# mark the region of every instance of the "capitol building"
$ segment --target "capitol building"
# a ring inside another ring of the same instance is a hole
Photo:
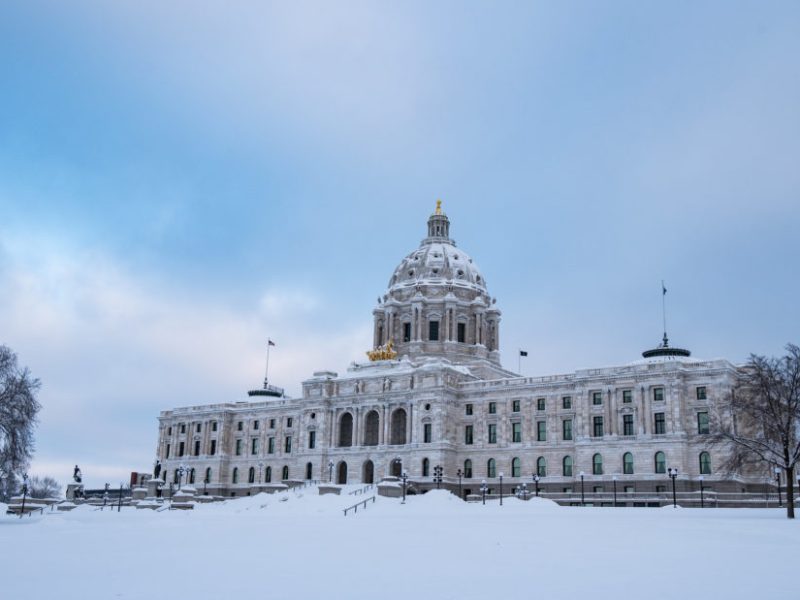
[[[765,479],[724,473],[725,449],[708,445],[710,415],[734,388],[738,367],[725,360],[694,360],[688,351],[669,346],[665,332],[663,342],[630,364],[541,377],[523,377],[503,367],[499,356],[501,312],[473,258],[450,238],[450,222],[439,204],[427,223],[427,236],[393,271],[386,291],[372,311],[374,338],[369,360],[352,364],[345,374],[319,370],[302,383],[302,397],[291,398],[266,383],[241,401],[177,408],[160,412],[157,454],[165,481],[176,482],[186,470],[185,480],[213,495],[240,496],[309,480],[370,484],[406,473],[409,491],[419,493],[434,487],[441,472],[441,485],[463,495],[478,494],[483,481],[496,494],[502,482],[507,493],[525,483],[532,492],[536,474],[539,490],[565,504],[583,501],[583,494],[606,501],[613,488],[620,502],[643,505],[672,492],[668,469],[677,469],[676,485],[682,494],[738,492],[761,490]]]

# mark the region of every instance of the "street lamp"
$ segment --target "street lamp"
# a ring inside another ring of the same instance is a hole
[[[585,475],[583,471],[580,472],[581,484],[581,506],[585,506],[584,482],[584,475]]]
[[[500,487],[500,506],[504,505],[503,504],[503,481],[504,473],[500,471],[499,475]]]
[[[28,476],[26,472],[23,476],[23,483],[22,487],[23,497],[22,505],[20,514],[20,518],[24,515],[25,509],[25,505],[26,497],[28,490],[28,486],[27,484],[28,480]]]
[[[781,492],[781,481],[780,477],[781,471],[780,467],[775,466],[774,470],[776,478],[777,487],[778,503],[779,507],[783,506],[782,505]]]
[[[532,477],[533,481],[535,485],[535,494],[537,498],[539,495],[539,485],[540,477],[537,472]]]
[[[459,484],[459,498],[463,500],[462,485],[462,476],[463,474],[461,469],[457,469],[457,474],[459,481],[458,486]]]
[[[617,505],[617,477],[615,474],[612,478],[613,482],[613,506],[616,507]]]
[[[704,508],[704,479],[703,475],[699,475],[700,488],[700,492],[701,508]]]
[[[489,489],[486,481],[484,478],[481,485],[480,490],[482,494],[482,502],[484,506],[486,502],[486,495]]]
[[[329,484],[332,483],[332,470],[334,466],[334,465],[333,461],[329,461],[328,465],[329,471]]]
[[[440,485],[442,481],[442,475],[443,471],[442,466],[438,465],[434,467],[434,481],[437,485],[437,489],[440,489]]]
[[[406,500],[406,489],[408,474],[404,471],[403,471],[401,476],[403,484],[403,491],[402,504],[405,504]]]
[[[119,495],[118,504],[118,513],[121,512],[122,497],[123,491],[123,483],[120,483]],[[113,505],[112,507],[112,512],[113,510]]]
[[[677,506],[676,500],[676,496],[675,481],[679,471],[675,468],[668,468],[668,474],[672,481],[673,501],[673,507],[676,508]]]
[[[528,492],[527,486],[525,482],[522,482],[520,486],[517,489],[517,497],[523,500],[527,500],[529,495],[529,490]]]

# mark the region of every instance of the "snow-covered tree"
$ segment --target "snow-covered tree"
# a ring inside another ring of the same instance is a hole
[[[787,503],[787,518],[794,518],[794,478],[800,456],[800,347],[790,344],[786,346],[787,354],[780,358],[752,355],[741,372],[740,381],[731,395],[729,404],[716,416],[714,424],[714,442],[725,444],[731,450],[728,465],[729,469],[738,471],[758,463],[769,469],[779,467],[785,475]]]
[[[38,379],[33,378],[26,367],[19,368],[16,354],[8,347],[0,344],[0,500],[5,500],[17,490],[19,478],[28,466],[34,447],[33,430],[40,405],[36,398],[40,383]]]
[[[56,479],[48,476],[41,477],[33,476],[28,481],[28,492],[31,498],[52,498],[60,496],[61,486]]]

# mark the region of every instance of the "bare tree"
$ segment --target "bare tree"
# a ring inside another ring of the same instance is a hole
[[[0,345],[0,499],[7,499],[16,489],[19,476],[25,471],[32,455],[34,445],[33,430],[40,405],[36,398],[40,385],[39,380],[32,377],[28,369],[18,367],[16,354],[8,347]]]
[[[780,358],[752,355],[742,371],[738,382],[723,413],[715,414],[713,442],[726,444],[731,450],[727,466],[731,470],[739,471],[756,463],[769,467],[777,466],[784,472],[786,481],[787,518],[794,519],[794,475],[800,455],[800,347],[789,343],[786,347],[787,354]]]
[[[34,476],[28,480],[29,493],[32,498],[54,498],[60,496],[61,486],[54,478],[47,476],[42,477]]]

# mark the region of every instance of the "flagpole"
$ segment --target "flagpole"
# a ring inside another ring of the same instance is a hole
[[[267,389],[268,385],[268,374],[269,360],[270,344],[271,346],[269,339],[268,340],[267,351],[265,376],[264,389]]]
[[[520,347],[518,350],[518,372],[521,376],[521,365],[522,351]]]
[[[664,280],[662,280],[662,314],[663,324],[664,338],[663,336],[664,345],[666,346],[668,342],[667,334],[666,321],[666,315],[665,302],[666,290]]]

